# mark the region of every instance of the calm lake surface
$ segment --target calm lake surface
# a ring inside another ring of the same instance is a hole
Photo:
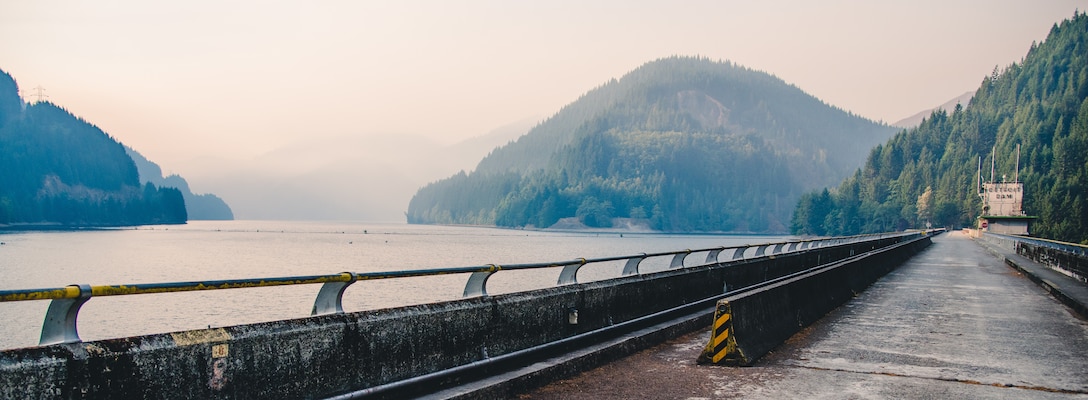
[[[71,284],[107,285],[309,275],[504,264],[547,262],[781,241],[785,237],[717,235],[678,235],[627,233],[542,232],[486,228],[335,222],[239,221],[194,221],[189,224],[89,231],[0,233],[0,290],[62,287]],[[309,315],[320,284],[293,286],[91,298],[79,311],[78,330],[83,341],[305,317]],[[468,274],[356,282],[344,294],[345,312],[460,299]],[[0,349],[36,346],[48,301],[0,302]],[[561,268],[543,270],[498,272],[489,279],[487,290],[491,295],[554,286]],[[620,262],[586,265],[577,276],[580,282],[618,277],[624,264]],[[666,269],[669,257],[649,258],[640,265],[643,272]],[[695,253],[687,258],[687,265],[702,264],[706,253]]]

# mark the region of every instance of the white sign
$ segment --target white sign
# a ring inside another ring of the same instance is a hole
[[[1023,183],[1015,182],[1017,183],[983,183],[983,191],[984,207],[983,214],[990,216],[1023,216],[1022,204],[1023,196]]]

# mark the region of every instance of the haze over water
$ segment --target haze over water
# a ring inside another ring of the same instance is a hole
[[[331,274],[348,271],[364,272],[558,261],[781,241],[781,237],[745,236],[543,232],[485,228],[337,222],[194,221],[186,225],[79,231],[0,233],[0,290],[62,287],[71,284],[110,285]],[[91,340],[305,317],[309,315],[320,284],[277,287],[91,298],[80,310],[78,330],[83,340]],[[468,274],[357,282],[344,295],[344,306],[347,312],[457,299],[461,297]],[[36,346],[49,300],[0,303],[0,349]],[[488,293],[495,294],[554,286],[561,268],[498,272],[488,281]],[[618,277],[624,262],[589,264],[578,273],[580,282]],[[649,258],[639,266],[642,272],[665,270],[669,257]],[[689,255],[685,265],[697,265],[705,259],[705,252]]]

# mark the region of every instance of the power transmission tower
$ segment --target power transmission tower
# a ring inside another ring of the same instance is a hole
[[[29,96],[36,99],[35,103],[39,103],[46,100],[49,96],[45,94],[45,89],[40,85],[32,88],[33,91]]]

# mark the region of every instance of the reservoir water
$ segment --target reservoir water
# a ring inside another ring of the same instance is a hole
[[[190,224],[98,230],[0,233],[0,290],[62,287],[71,284],[107,285],[269,277],[417,269],[558,261],[782,241],[784,237],[720,235],[681,235],[646,233],[545,232],[486,228],[338,222],[240,221],[195,221]],[[83,341],[307,317],[320,285],[297,285],[285,287],[221,290],[92,298],[79,311],[78,330]],[[359,282],[350,286],[343,297],[346,312],[460,299],[468,274],[452,275]],[[0,303],[0,349],[36,346],[49,300]],[[490,278],[487,288],[490,295],[554,286],[561,268],[529,271],[501,271]],[[586,265],[577,275],[580,282],[618,277],[624,262],[619,262]],[[666,269],[669,257],[647,259],[640,267],[643,272]],[[705,253],[688,256],[686,265],[695,265],[705,260]]]

